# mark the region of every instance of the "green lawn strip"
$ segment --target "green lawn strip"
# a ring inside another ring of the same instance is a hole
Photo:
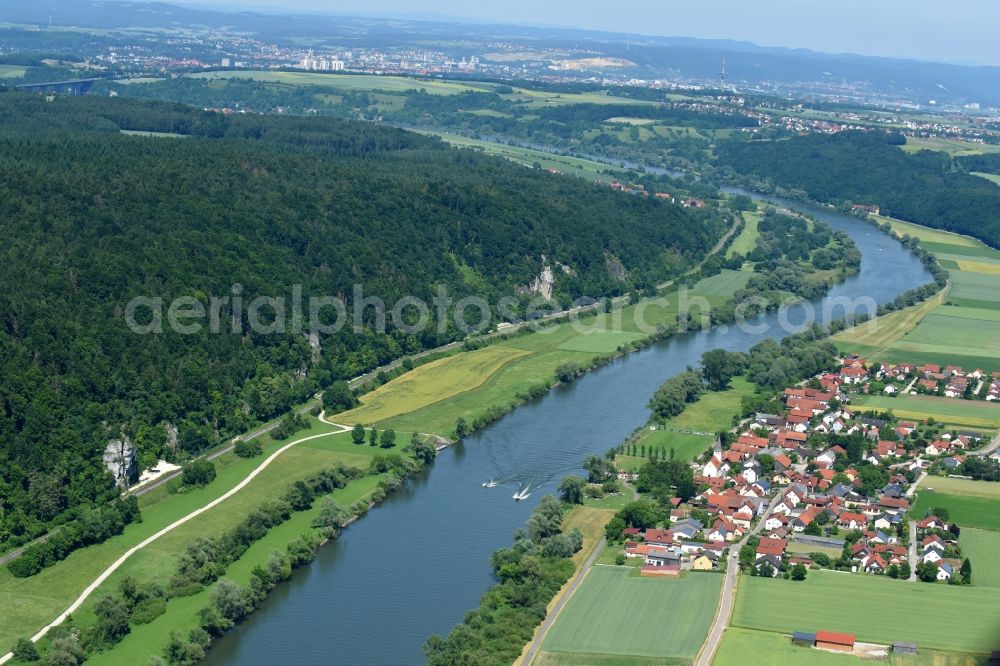
[[[932,651],[924,649],[922,644],[918,644],[918,655],[890,655],[888,659],[875,661],[846,654],[839,654],[792,644],[789,635],[779,633],[731,627],[726,631],[712,666],[771,666],[775,664],[808,664],[812,666],[853,666],[863,664],[881,663],[893,666],[975,666],[986,663],[988,657],[956,653]]]
[[[0,635],[5,639],[0,649],[9,649],[17,638],[35,633],[69,606],[85,587],[126,551],[163,528],[222,495],[241,481],[279,447],[303,437],[332,431],[330,427],[315,421],[309,429],[301,431],[285,442],[265,444],[265,455],[249,460],[235,458],[219,471],[217,479],[207,486],[185,493],[168,495],[163,500],[142,509],[143,522],[129,525],[123,533],[103,543],[78,550],[61,562],[29,578],[15,578],[4,568],[0,569]],[[329,452],[323,452],[301,445],[304,451],[314,450],[315,455],[307,455],[295,447],[280,456],[250,484],[239,493],[214,509],[177,528],[130,558],[118,571],[136,572],[135,576],[170,574],[177,554],[197,535],[218,533],[199,531],[237,523],[247,506],[254,507],[266,497],[283,493],[288,484],[317,470],[316,464],[332,464],[338,460],[362,464],[379,449],[351,445],[349,433],[329,437]],[[267,482],[278,484],[268,489]]]
[[[961,532],[959,541],[963,557],[969,559],[972,567],[973,575],[973,585],[980,587],[1000,588],[1000,531],[981,530],[965,527]]]
[[[918,499],[911,509],[910,514],[912,518],[922,518],[933,509],[940,507],[947,508],[949,512],[949,520],[964,528],[969,527],[990,530],[1000,530],[1000,512],[997,498],[966,496],[939,491],[929,492],[925,490],[918,493]]]
[[[112,650],[96,654],[88,659],[88,664],[115,666],[119,664],[146,664],[151,655],[162,655],[172,632],[177,631],[186,636],[189,631],[199,625],[198,612],[210,603],[213,585],[194,596],[171,599],[167,606],[167,612],[148,624],[133,627],[132,632]],[[312,509],[294,513],[288,521],[271,529],[265,537],[251,545],[241,558],[229,566],[223,578],[231,580],[241,585],[248,585],[252,570],[265,562],[272,551],[284,553],[287,544],[303,534],[316,531],[311,526],[311,522],[318,512],[318,500]],[[331,495],[342,507],[347,508],[363,497],[370,495],[380,480],[381,476],[366,476],[352,482],[346,487],[335,491]],[[121,579],[117,574],[114,578],[116,586]]]
[[[810,571],[807,580],[800,583],[779,579],[768,579],[748,576],[741,578],[732,622],[734,626],[789,634],[794,631],[813,632],[823,630],[856,634],[859,641],[887,644],[897,641],[915,642],[922,648],[986,654],[997,647],[1000,613],[996,591],[991,589],[898,581],[889,578],[828,571]]]
[[[713,618],[723,577],[713,573],[692,573],[677,581],[630,576],[627,567],[595,566],[564,608],[544,639],[543,646],[546,651],[612,655],[617,654],[656,657],[693,657],[701,647]]]
[[[715,439],[714,435],[699,435],[671,430],[659,429],[655,431],[644,430],[637,443],[638,458],[642,458],[641,451],[642,446],[646,446],[646,455],[649,456],[651,450],[663,450],[667,455],[673,448],[675,457],[679,460],[692,460],[702,454],[714,444]]]
[[[745,211],[742,218],[747,222],[739,236],[733,239],[733,244],[729,246],[729,251],[725,253],[727,258],[737,254],[748,255],[756,246],[760,233],[757,229],[757,225],[760,221],[762,214],[751,211]]]
[[[605,495],[604,497],[597,499],[589,497],[585,497],[584,501],[584,505],[592,508],[609,509],[617,511],[633,500],[631,491],[625,491],[625,492],[612,495]]]

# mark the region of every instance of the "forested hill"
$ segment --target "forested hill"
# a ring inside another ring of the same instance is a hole
[[[813,134],[775,141],[734,141],[719,145],[717,153],[722,164],[754,179],[751,186],[767,190],[768,183],[790,190],[803,190],[813,199],[830,203],[847,202],[880,205],[883,214],[932,227],[974,236],[994,247],[1000,247],[1000,188],[986,180],[966,173],[961,161],[954,163],[946,153],[926,151],[908,154],[898,147],[905,142],[903,136],[858,132],[847,132],[831,135]]]
[[[210,296],[231,296],[233,284],[241,285],[245,304],[258,295],[292,297],[291,285],[302,284],[305,296],[344,296],[350,311],[353,284],[391,303],[404,294],[427,297],[444,284],[453,296],[514,294],[542,272],[544,254],[555,270],[558,296],[609,295],[669,277],[700,258],[719,239],[723,223],[706,211],[700,220],[680,208],[445,146],[437,140],[381,126],[332,120],[213,114],[173,105],[104,98],[55,98],[6,91],[0,94],[0,205],[4,233],[0,242],[0,521],[0,547],[81,504],[113,494],[100,460],[107,441],[124,433],[136,441],[144,463],[167,453],[167,423],[179,428],[179,446],[190,453],[283,412],[316,389],[399,356],[458,337],[453,327],[440,336],[433,325],[420,335],[344,331],[322,338],[318,359],[302,332],[262,335],[246,329],[220,333],[136,335],[125,326],[124,307],[133,296],[192,297],[206,305]],[[120,129],[187,134],[187,138],[156,138],[120,134]]]

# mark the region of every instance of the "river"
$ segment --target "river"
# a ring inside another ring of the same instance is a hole
[[[288,584],[280,585],[249,619],[217,642],[208,654],[208,664],[422,664],[420,645],[432,633],[446,633],[474,606],[493,581],[487,561],[493,550],[510,544],[513,532],[525,521],[539,497],[554,491],[560,477],[580,472],[583,459],[617,445],[648,418],[647,400],[665,379],[698,362],[702,353],[715,347],[745,351],[765,337],[784,337],[776,312],[753,321],[767,330],[746,331],[735,326],[679,335],[618,360],[515,410],[502,420],[441,453],[433,465],[343,533],[339,540],[321,549],[313,564],[298,571]],[[833,299],[868,297],[881,304],[932,279],[920,262],[895,241],[869,224],[844,214],[773,198],[771,202],[811,214],[850,235],[863,254],[860,272],[835,288],[815,306],[819,310]],[[534,487],[530,500],[515,504],[510,497],[522,483]],[[480,483],[495,478],[504,483],[487,490]],[[801,322],[802,310],[797,307],[792,320]]]

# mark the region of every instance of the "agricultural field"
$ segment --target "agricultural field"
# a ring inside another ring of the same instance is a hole
[[[884,336],[879,332],[857,336],[857,352],[872,355],[871,359],[893,363],[910,362],[920,364],[958,365],[969,370],[980,368],[987,371],[1000,370],[1000,322],[997,317],[1000,306],[1000,252],[987,247],[975,239],[879,216],[879,222],[888,222],[896,233],[917,238],[923,248],[935,254],[939,262],[949,273],[951,285],[938,307],[931,309],[928,302],[882,318],[889,326],[891,333]],[[851,331],[836,336],[837,346],[846,351],[850,349]]]
[[[963,528],[959,540],[963,556],[971,561],[973,576],[972,580],[974,586],[980,587],[1000,588],[1000,541],[1000,531],[984,530],[969,528]]]
[[[666,657],[662,658],[653,657],[627,656],[620,655],[616,656],[595,654],[551,652],[540,651],[532,663],[532,666],[688,666],[693,663],[691,659]]]
[[[905,335],[914,330],[926,316],[937,309],[944,301],[944,294],[942,293],[923,302],[910,307],[875,318],[834,335],[832,339],[841,351],[864,354],[886,347],[902,339]]]
[[[752,251],[756,245],[759,236],[758,225],[763,215],[759,212],[745,211],[742,214],[745,224],[744,228],[734,240],[726,254],[727,258],[738,254],[745,255]]]
[[[1000,403],[921,395],[904,395],[899,397],[877,396],[858,396],[853,399],[852,406],[860,411],[885,411],[890,410],[898,417],[909,419],[925,420],[930,416],[940,423],[982,431],[995,431],[1000,429]]]
[[[564,608],[543,641],[543,649],[547,652],[599,655],[613,655],[691,658],[699,651],[714,616],[723,576],[711,573],[692,573],[680,580],[653,579],[630,575],[630,567],[595,566]],[[685,621],[677,621],[681,612]]]
[[[731,299],[738,290],[745,288],[753,272],[723,269],[720,273],[714,276],[702,279],[691,288],[688,293],[689,299],[703,297],[713,306],[717,306]]]
[[[188,76],[192,78],[213,79],[248,79],[256,81],[306,86],[321,86],[356,92],[374,91],[399,92],[414,90],[423,90],[430,94],[449,95],[472,91],[492,91],[497,86],[485,83],[419,79],[392,76],[358,75],[304,72],[232,70],[194,73]]]
[[[950,522],[956,523],[963,528],[972,528],[988,530],[1000,530],[1000,512],[998,508],[1000,504],[996,497],[970,496],[937,491],[936,486],[930,486],[936,489],[932,492],[924,490],[918,493],[918,497],[910,512],[911,517],[922,518],[935,508],[948,508]]]
[[[446,357],[421,366],[378,388],[361,398],[362,405],[348,412],[338,415],[334,419],[345,424],[372,424],[419,409],[433,403],[479,387],[506,365],[530,352],[494,345],[474,351]]]
[[[777,579],[741,577],[732,622],[733,626],[782,633],[823,630],[856,634],[859,641],[887,644],[896,641],[916,642],[921,648],[982,654],[1000,647],[997,627],[1000,623],[1000,608],[997,604],[995,589],[912,583],[885,578],[821,570],[810,572],[806,581],[799,583]],[[942,631],[942,618],[947,618],[948,631]]]
[[[331,427],[314,420],[314,425],[286,442],[265,443],[263,456],[247,460],[241,459],[230,453],[217,460],[218,477],[207,486],[178,494],[159,493],[159,501],[148,505],[145,495],[142,508],[143,522],[129,525],[123,533],[102,543],[78,550],[61,562],[30,578],[15,578],[4,568],[0,569],[0,633],[4,640],[0,649],[10,649],[13,639],[34,633],[64,610],[83,589],[123,553],[163,528],[222,495],[241,481],[269,455],[285,444],[305,437],[331,432]],[[124,575],[132,575],[141,580],[168,580],[176,564],[176,559],[190,541],[199,536],[219,533],[243,519],[246,510],[280,494],[294,481],[338,462],[364,468],[379,449],[352,445],[349,434],[331,434],[291,448],[276,459],[248,485],[230,499],[174,530],[134,555],[91,596],[78,615],[83,618],[103,591],[112,589]],[[408,434],[399,436],[400,443],[408,441]]]
[[[811,666],[855,666],[877,663],[893,666],[976,666],[987,663],[988,658],[964,654],[929,651],[921,648],[918,655],[891,655],[888,659],[877,661],[793,645],[789,635],[737,628],[730,628],[726,631],[712,666],[770,666],[774,664],[794,664],[807,663]]]
[[[920,138],[908,137],[905,145],[899,147],[904,151],[910,153],[926,150],[945,152],[953,157],[957,157],[989,153],[1000,152],[1000,146],[995,146],[990,144],[976,143],[955,139],[931,138]]]

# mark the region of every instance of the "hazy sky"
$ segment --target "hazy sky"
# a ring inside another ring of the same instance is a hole
[[[737,39],[769,46],[803,47],[826,52],[846,52],[952,62],[1000,65],[1000,0],[953,0],[944,3],[932,0],[837,0],[831,3],[814,0],[627,0],[615,2],[597,0],[377,0],[179,0],[189,5],[198,5],[285,8],[358,13],[431,13],[520,24],[542,24],[658,35]]]

